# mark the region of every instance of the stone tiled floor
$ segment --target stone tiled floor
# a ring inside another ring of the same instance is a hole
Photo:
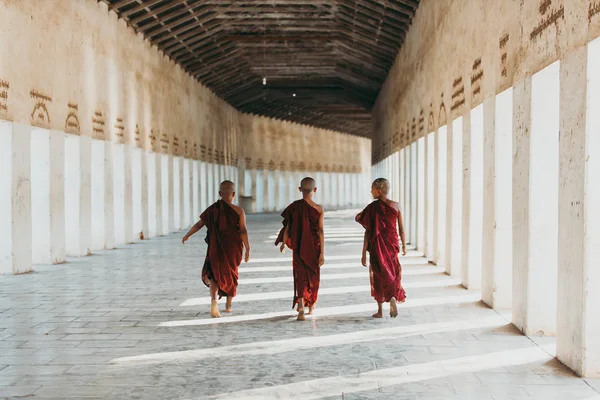
[[[397,319],[371,320],[375,305],[370,298],[367,271],[358,265],[362,233],[349,212],[328,213],[326,220],[326,264],[323,268],[322,292],[315,316],[303,323],[295,322],[291,308],[292,281],[289,254],[279,255],[272,243],[280,223],[277,216],[249,216],[249,226],[253,247],[252,262],[241,267],[239,292],[233,315],[214,320],[208,316],[208,292],[199,279],[204,252],[203,234],[199,234],[183,247],[177,234],[74,260],[64,265],[39,267],[30,275],[0,277],[0,397],[146,399],[189,399],[212,398],[263,399],[498,399],[599,399],[600,382],[576,378],[552,358],[552,340],[532,339],[521,335],[506,322],[510,318],[478,303],[478,294],[461,289],[456,282],[413,252],[402,260],[409,299]]]

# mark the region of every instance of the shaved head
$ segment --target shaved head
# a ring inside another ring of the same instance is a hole
[[[389,182],[387,179],[383,178],[378,178],[373,181],[372,187],[381,191],[382,194],[387,195],[389,191],[390,187]]]
[[[301,180],[300,187],[302,192],[304,193],[308,193],[313,192],[316,186],[316,183],[314,179],[310,177],[305,177],[305,178]]]
[[[226,180],[221,183],[219,188],[219,192],[223,194],[231,194],[235,192],[235,186],[233,182],[228,180]]]

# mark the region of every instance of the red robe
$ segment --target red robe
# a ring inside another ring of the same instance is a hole
[[[393,296],[399,301],[405,301],[406,294],[401,284],[401,266],[399,262],[399,238],[397,228],[397,222],[399,211],[393,208],[382,201],[376,200],[367,206],[361,213],[357,215],[356,220],[365,228],[368,242],[367,247],[370,257],[370,272],[371,294],[378,303],[389,302]]]
[[[319,235],[319,228],[320,212],[303,200],[298,200],[289,205],[281,215],[284,219],[282,228],[274,245],[282,244],[285,229],[289,225],[289,238],[286,244],[293,252],[293,266],[294,286],[295,290],[293,304],[294,308],[300,299],[304,299],[305,306],[310,307],[316,303],[320,284],[320,273],[319,260],[321,252],[321,247]]]
[[[211,280],[217,281],[220,296],[235,297],[238,280],[238,268],[242,260],[243,244],[239,230],[240,216],[230,205],[220,199],[204,211],[200,217],[207,227],[207,235],[205,240],[208,245],[207,253],[202,272],[202,280],[208,287]]]

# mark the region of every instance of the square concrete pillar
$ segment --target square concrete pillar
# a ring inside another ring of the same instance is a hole
[[[558,278],[557,343],[557,358],[581,376],[600,379],[600,291],[600,268],[598,262],[600,258],[600,172],[600,75],[600,40],[596,39],[588,45],[574,51],[561,61],[560,82],[561,89],[560,106],[560,156]]]
[[[559,120],[559,63],[556,62],[515,87],[514,100],[513,181],[513,324],[527,335],[554,335],[556,328],[556,314],[558,223],[558,142]]]
[[[406,183],[405,179],[406,169],[406,148],[402,148],[399,152],[398,178],[399,190],[399,195],[398,200],[402,214],[405,220],[407,215],[406,202]],[[406,231],[406,222],[408,221],[404,221],[404,227]]]
[[[150,174],[148,164],[149,159],[153,154],[141,148],[137,150],[140,152],[141,172],[141,227],[144,239],[150,239],[150,215],[149,208],[150,210],[149,197],[149,178]]]
[[[192,193],[192,201],[191,222],[192,224],[196,222],[198,218],[202,211],[200,210],[201,206],[201,197],[200,174],[200,162],[197,160],[192,160],[190,164],[192,171],[191,170],[192,178],[192,185],[191,189]],[[242,187],[238,184],[237,189],[238,190],[237,197],[241,194]]]
[[[482,271],[483,200],[483,169],[484,157],[483,153],[484,131],[484,106],[480,104],[469,112],[469,124],[465,119],[465,127],[468,123],[471,128],[463,130],[469,134],[463,136],[463,167],[469,171],[463,174],[463,249],[462,258],[463,262],[462,269],[467,272],[463,277],[463,285],[472,291],[481,289]]]
[[[32,224],[35,228],[32,232],[32,264],[58,264],[66,261],[65,248],[65,219],[64,188],[64,146],[65,134],[60,131],[53,131],[34,127],[31,133],[31,188],[32,210]]]
[[[430,132],[426,137],[426,175],[426,199],[427,203],[425,208],[426,214],[425,222],[426,220],[426,256],[430,262],[435,262],[435,258],[437,241],[435,238],[436,232],[434,228],[435,212],[437,205],[435,178],[436,174],[435,139],[435,132]]]
[[[112,147],[113,167],[112,171],[113,177],[112,183],[113,193],[113,208],[114,216],[113,220],[114,228],[114,241],[115,245],[124,245],[125,243],[125,151],[124,144],[112,143]]]
[[[422,251],[425,255],[426,247],[425,241],[426,239],[426,224],[425,215],[426,201],[425,178],[425,138],[420,138],[415,143],[415,150],[417,155],[416,176],[417,187],[416,194],[416,211],[417,219],[416,217],[417,236],[418,250]]]
[[[91,250],[103,250],[105,247],[105,189],[105,141],[92,139],[91,142],[91,161],[92,165],[91,172],[91,198],[92,220]]]
[[[199,164],[199,186],[200,194],[199,192],[200,198],[200,213],[198,216],[208,207],[208,175],[207,166],[206,162],[201,161]],[[243,195],[248,195],[245,191]]]
[[[484,177],[483,212],[482,257],[482,300],[491,307],[497,309],[509,309],[512,305],[512,256],[513,252],[512,233],[512,160],[513,104],[513,90],[511,88],[493,97],[484,101],[484,150],[483,167]]]
[[[69,135],[65,136],[65,242],[66,254],[72,256],[85,256],[91,254],[91,229],[92,221],[91,214],[92,210],[91,201],[91,138],[84,136]]]
[[[445,268],[446,273],[451,273],[448,262],[447,249],[447,240],[448,201],[449,195],[447,180],[449,171],[447,158],[448,156],[448,126],[441,126],[437,132],[437,161],[438,166],[437,181],[437,209],[437,215],[436,219],[437,231],[437,242],[436,246],[437,250],[436,259],[436,264]]]
[[[128,144],[123,145],[124,155],[124,240],[126,244],[133,243],[134,239],[133,234],[133,196],[132,187],[133,175],[132,160],[133,148]]]
[[[183,157],[178,157],[178,167],[179,171],[178,175],[179,181],[178,189],[179,197],[179,221],[176,223],[178,230],[182,230],[189,226],[188,225],[187,214],[189,214],[189,168],[187,165],[187,160]]]
[[[195,214],[194,212],[197,208],[198,201],[197,200],[197,196],[198,194],[196,190],[197,185],[197,169],[195,165],[196,161],[192,159],[185,159],[186,165],[187,186],[186,207],[186,222],[185,227],[189,227],[195,223]]]
[[[4,121],[0,121],[0,182],[0,230],[0,274],[20,274],[30,272],[32,268],[32,246],[31,181],[31,126]]]
[[[169,233],[177,231],[178,220],[176,224],[175,215],[175,165],[174,156],[170,154],[165,156],[167,160],[167,178],[166,182],[167,186],[167,194],[168,226],[166,232]]]
[[[411,183],[412,169],[412,154],[410,145],[404,148],[404,171],[403,175],[404,185],[404,210],[403,221],[406,241],[409,243],[414,244],[416,239],[412,237],[413,230],[412,227],[412,187]]]
[[[417,142],[413,142],[410,146],[410,173],[409,177],[410,185],[410,232],[411,242],[417,249],[420,245],[419,240],[419,229],[418,224],[419,218],[418,211],[418,194],[419,188],[418,173],[419,157],[418,153]]]
[[[447,160],[449,165],[447,180],[448,189],[447,196],[446,235],[446,268],[448,273],[453,276],[461,276],[462,254],[462,194],[463,190],[462,183],[463,175],[462,154],[463,118],[458,116],[449,126],[447,138],[448,156]]]
[[[155,195],[155,204],[156,236],[163,236],[165,231],[163,221],[164,220],[163,213],[163,188],[162,190],[163,182],[163,158],[161,153],[152,153],[155,159],[154,162],[155,170],[153,171],[155,175],[154,183],[155,189],[154,193]]]
[[[439,176],[440,172],[440,159],[439,130],[435,130],[431,135],[431,143],[429,144],[431,161],[430,182],[431,186],[430,190],[431,200],[432,201],[430,213],[432,220],[431,224],[432,230],[431,242],[429,259],[434,263],[438,263],[439,245],[438,237],[439,233],[439,222],[440,192],[439,188],[440,182]]]
[[[420,154],[421,158],[421,166],[420,171],[422,174],[421,183],[422,187],[420,193],[422,196],[420,203],[422,206],[422,210],[421,215],[423,232],[422,233],[423,242],[422,243],[422,250],[426,258],[429,258],[430,249],[431,243],[429,239],[430,235],[429,215],[430,201],[429,175],[430,165],[428,135],[427,135],[420,139],[419,146],[423,148]]]
[[[104,186],[103,190],[104,208],[104,249],[114,249],[116,240],[115,231],[115,203],[114,180],[114,144],[110,141],[101,141],[104,145],[104,171],[103,182]]]

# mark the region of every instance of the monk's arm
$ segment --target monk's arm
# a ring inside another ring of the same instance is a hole
[[[324,210],[321,210],[321,214],[320,215],[318,233],[320,242],[321,250],[320,258],[319,263],[321,266],[324,262],[324,247],[325,243],[324,234]]]
[[[240,236],[242,240],[244,246],[246,250],[246,254],[245,258],[246,262],[248,261],[249,257],[250,247],[247,228],[246,225],[246,218],[245,214],[242,209],[242,212],[240,216]]]
[[[289,227],[289,223],[285,225],[284,233],[283,233],[282,250],[287,243],[289,238],[289,233],[290,229]]]
[[[186,234],[182,240],[183,244],[184,243],[193,235],[205,226],[205,224],[203,220],[201,219],[195,224],[194,224]]]
[[[402,250],[404,256],[406,253],[405,234],[403,224],[402,214],[399,210],[398,215],[398,223],[399,235],[401,240],[402,246]]]
[[[365,230],[363,245],[362,253],[361,264],[366,267],[367,266],[366,255],[368,247],[368,232],[369,231]]]

